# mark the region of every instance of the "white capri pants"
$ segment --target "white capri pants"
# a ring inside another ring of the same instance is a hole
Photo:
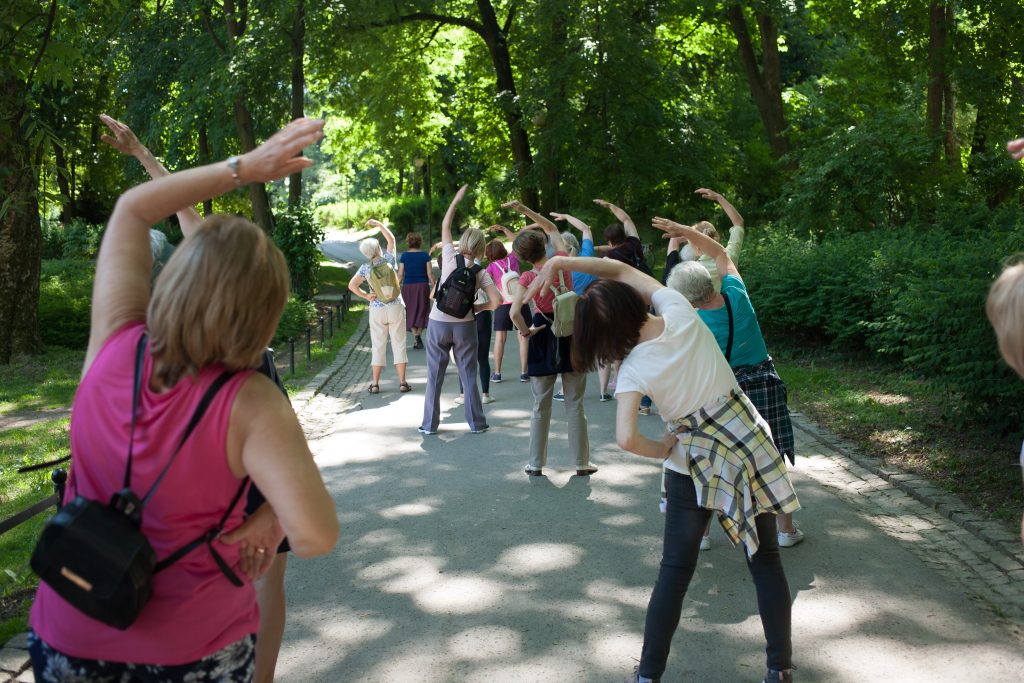
[[[390,336],[394,364],[407,363],[408,359],[406,344],[406,308],[400,299],[392,303],[381,306],[370,306],[369,311],[369,321],[372,355],[371,366],[384,366],[386,362],[386,353],[388,337]]]

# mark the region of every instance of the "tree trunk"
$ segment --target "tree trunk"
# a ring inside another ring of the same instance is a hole
[[[291,116],[293,120],[304,116],[304,100],[305,88],[304,65],[305,9],[304,0],[299,0],[296,5],[291,34]],[[289,175],[289,184],[288,205],[289,209],[296,209],[301,202],[302,192],[302,171]]]
[[[249,183],[248,188],[253,210],[254,221],[268,233],[273,229],[273,218],[266,186],[262,183]],[[251,115],[241,95],[237,95],[234,105],[234,117],[239,136],[242,153],[252,151],[256,146]]]
[[[566,119],[566,108],[564,104],[567,100],[565,77],[559,76],[557,82],[550,83],[551,96],[546,110],[541,112],[533,121],[540,131],[535,138],[540,157],[539,161],[541,190],[539,211],[545,215],[560,208],[560,190],[562,147],[557,132]],[[568,19],[564,4],[556,16],[552,27],[550,45],[553,55],[566,55],[567,27]]]
[[[40,286],[41,237],[38,207],[38,178],[25,135],[17,121],[19,106],[25,95],[23,91],[24,84],[10,77],[0,84],[0,120],[12,122],[14,130],[5,135],[0,133],[0,162],[3,166],[0,176],[0,279],[0,364],[9,364],[13,355],[38,354],[41,348],[38,313]]]
[[[786,127],[782,97],[781,70],[778,48],[778,32],[774,21],[768,14],[757,13],[763,64],[763,70],[758,64],[743,8],[739,5],[731,5],[726,12],[737,43],[738,54],[754,100],[766,131],[773,158],[778,160],[790,151],[791,147],[785,131]]]
[[[66,224],[74,215],[72,188],[69,182],[70,173],[68,167],[66,158],[63,147],[55,144],[54,149],[55,175],[59,191],[62,197],[61,221]]]
[[[523,126],[521,110],[517,102],[518,96],[507,43],[507,37],[499,27],[494,9],[490,0],[477,0],[483,30],[482,35],[489,50],[495,71],[499,105],[504,116],[509,132],[512,155],[520,185],[521,199],[527,206],[538,207],[538,192],[532,177],[533,159],[528,133]]]
[[[198,139],[199,156],[201,165],[206,165],[211,164],[207,125],[203,124],[199,130]],[[211,197],[203,202],[203,206],[204,216],[209,217],[213,212],[213,201]]]
[[[944,59],[946,32],[946,13],[944,3],[934,2],[930,5],[929,15],[928,76],[925,122],[928,133],[938,140],[942,125],[942,118],[945,80]]]

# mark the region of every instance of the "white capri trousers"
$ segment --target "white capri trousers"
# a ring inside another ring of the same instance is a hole
[[[408,363],[408,358],[406,344],[406,308],[399,298],[396,302],[379,306],[370,306],[369,311],[369,321],[372,355],[371,366],[384,366],[386,362],[386,352],[389,335],[395,364]]]

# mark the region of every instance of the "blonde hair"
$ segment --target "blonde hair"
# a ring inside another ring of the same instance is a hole
[[[486,240],[482,231],[477,228],[467,228],[461,236],[458,246],[458,252],[465,257],[472,258],[479,258],[483,256],[486,248]]]
[[[719,242],[721,242],[718,231],[713,224],[707,221],[700,221],[691,227],[699,232],[714,239]]]
[[[359,251],[368,259],[373,259],[383,254],[380,244],[376,238],[366,238],[359,243]]]
[[[1000,351],[1006,363],[1024,378],[1024,262],[1019,262],[1006,268],[992,285],[986,303],[986,313],[995,331]]]
[[[231,371],[257,367],[276,329],[288,297],[289,277],[284,257],[265,232],[249,221],[236,216],[217,214],[203,221],[196,232],[185,239],[164,268],[156,284],[147,312],[147,324],[154,363],[154,374],[165,387],[173,386],[184,375],[194,375],[204,367],[219,363]]]

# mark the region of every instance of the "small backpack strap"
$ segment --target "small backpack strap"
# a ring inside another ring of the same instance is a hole
[[[722,294],[726,309],[728,318],[728,337],[725,352],[725,357],[727,361],[730,361],[731,353],[733,345],[734,331],[734,323],[732,307],[727,294],[723,292]]]

